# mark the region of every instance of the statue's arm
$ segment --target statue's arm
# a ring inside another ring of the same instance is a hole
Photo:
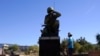
[[[60,17],[61,15],[62,14],[56,11],[54,11],[54,15],[57,17]]]
[[[45,16],[44,25],[46,25],[48,20],[48,15]]]

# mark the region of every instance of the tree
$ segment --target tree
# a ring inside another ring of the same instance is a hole
[[[32,45],[34,46],[29,46],[28,50],[26,51],[29,53],[38,53],[39,51],[39,47],[36,45]]]
[[[97,34],[96,36],[97,44],[100,45],[100,34]]]
[[[79,53],[86,52],[86,50],[83,45],[79,50]]]
[[[9,49],[9,50],[18,51],[19,50],[19,46],[15,44],[15,45],[10,46]]]
[[[92,44],[88,42],[89,43],[86,43],[83,47],[85,48],[85,52],[93,51],[95,48]]]
[[[67,45],[68,43],[66,38],[64,38],[61,43],[61,45],[60,43],[61,49],[66,49],[67,47]]]
[[[82,45],[86,45],[84,44],[89,43],[85,40],[85,36],[83,39],[83,37],[79,37],[81,38],[77,39],[77,42]]]
[[[67,53],[66,54],[67,49],[67,45],[68,41],[67,43],[67,38],[64,38],[61,43],[60,46],[61,50],[60,48],[62,55],[66,55]]]
[[[77,54],[78,53],[80,49],[82,46],[83,45],[81,45],[77,42],[75,42],[74,45],[74,50]]]
[[[95,48],[91,43],[84,39],[86,38],[84,37],[85,38],[81,37],[79,39],[78,38],[76,42],[78,42],[81,46],[81,48],[79,48],[79,52],[88,52],[95,49]]]
[[[37,53],[39,52],[39,46],[35,45],[32,47],[34,47],[34,51],[32,52]]]
[[[96,35],[97,45],[97,50],[100,50],[100,34],[98,34]]]

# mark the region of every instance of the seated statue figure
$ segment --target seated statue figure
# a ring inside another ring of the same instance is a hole
[[[58,36],[59,28],[59,20],[56,19],[62,15],[58,12],[53,10],[55,9],[51,8],[53,7],[48,7],[47,9],[47,13],[49,13],[45,16],[44,25],[41,25],[45,27],[44,28],[42,31],[41,29],[42,35],[40,36],[44,37],[57,36]]]

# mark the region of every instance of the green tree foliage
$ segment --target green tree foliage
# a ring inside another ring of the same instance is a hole
[[[66,50],[67,52],[67,45],[68,41],[67,43],[67,38],[64,38],[61,43],[60,46],[61,50],[60,48],[62,55],[66,55],[67,54]]]
[[[61,46],[61,50],[63,50],[67,48],[67,43],[68,43],[66,38],[64,38],[61,43],[60,46]]]
[[[15,44],[15,45],[10,46],[9,49],[9,50],[18,51],[19,50],[19,46]]]
[[[39,47],[36,45],[32,45],[34,46],[30,46],[27,51],[29,53],[38,53],[39,51]]]
[[[83,38],[84,37],[80,37],[81,38],[77,39],[77,42],[82,45],[83,45],[87,44],[87,40],[86,42],[85,37]]]
[[[34,48],[34,53],[38,53],[39,51],[39,46],[35,45],[33,46]]]
[[[79,49],[78,53],[79,51],[79,53],[84,52],[88,52],[95,49],[95,48],[92,44],[85,40],[85,36],[84,38],[82,37],[81,37],[75,41],[81,45],[81,47]]]
[[[80,49],[80,48],[83,46],[78,43],[78,42],[74,42],[74,50],[77,54],[78,53]]]
[[[88,52],[91,51],[95,50],[95,46],[92,45],[94,44],[88,43],[85,45],[85,47]]]
[[[84,46],[83,46],[79,49],[79,53],[86,52],[86,50]]]
[[[87,52],[91,51],[95,49],[93,45],[89,43],[87,43],[83,45],[82,46],[79,51],[80,52]]]

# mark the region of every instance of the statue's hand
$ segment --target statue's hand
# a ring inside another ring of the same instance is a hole
[[[42,25],[42,27],[47,25],[44,25],[46,24]]]
[[[53,11],[53,15],[57,17],[60,17],[61,15],[59,12],[55,11]]]

